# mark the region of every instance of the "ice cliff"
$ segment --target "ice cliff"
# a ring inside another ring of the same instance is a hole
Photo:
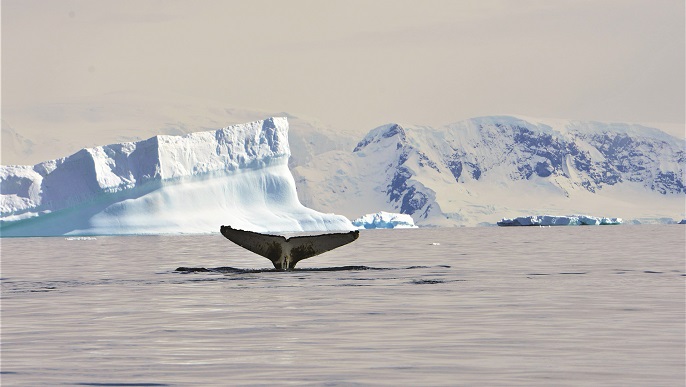
[[[514,218],[504,218],[497,222],[497,226],[569,226],[592,225],[617,225],[622,224],[622,218],[616,218],[598,217],[583,215],[557,216],[545,215],[533,215]]]
[[[359,229],[382,229],[405,228],[417,228],[411,216],[406,214],[390,213],[383,211],[371,214],[367,214],[352,221],[352,224]]]
[[[342,216],[321,213],[305,207],[299,202],[294,180],[288,168],[289,149],[288,140],[288,123],[286,118],[271,118],[266,120],[228,127],[220,130],[194,133],[183,136],[159,135],[143,141],[123,143],[84,149],[70,156],[29,166],[0,166],[0,235],[5,236],[22,236],[193,233],[217,232],[222,224],[255,231],[318,231],[354,229],[349,220]]]

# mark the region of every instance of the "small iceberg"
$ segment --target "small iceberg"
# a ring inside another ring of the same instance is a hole
[[[392,213],[381,211],[373,214],[367,214],[352,221],[352,224],[359,229],[382,229],[405,228],[417,228],[411,216],[406,214]]]
[[[504,218],[497,222],[497,226],[567,226],[590,225],[617,225],[622,224],[622,218],[616,218],[598,217],[583,215],[557,216],[545,215],[532,215],[513,218]]]

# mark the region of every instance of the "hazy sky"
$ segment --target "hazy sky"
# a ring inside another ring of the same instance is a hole
[[[2,107],[11,121],[11,112],[39,105],[96,99],[105,94],[140,95],[150,104],[165,106],[181,100],[201,104],[208,100],[226,107],[254,108],[316,117],[329,124],[366,130],[391,121],[421,124],[440,125],[479,115],[508,114],[588,120],[685,123],[685,8],[683,0],[562,0],[330,1],[293,1],[53,0],[2,0]]]

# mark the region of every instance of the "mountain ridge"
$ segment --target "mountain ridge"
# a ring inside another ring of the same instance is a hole
[[[341,213],[350,219],[380,211],[396,212],[411,215],[419,226],[450,226],[495,224],[500,218],[542,213],[561,214],[585,214],[632,219],[684,218],[684,173],[686,141],[650,127],[633,124],[531,118],[522,116],[484,116],[436,127],[392,123],[380,126],[357,138],[348,133],[320,126],[316,122],[292,118],[298,124],[279,139],[292,151],[282,154],[291,169],[289,176],[301,202],[310,208],[327,213]],[[237,167],[220,162],[204,160],[199,155],[217,154],[217,145],[177,150],[173,154],[175,168],[164,170],[164,175],[192,173],[210,169],[227,170]],[[135,184],[137,177],[112,172],[125,165],[104,151],[124,153],[125,143],[92,148],[102,158],[111,158],[103,172],[113,185],[99,188],[104,190]],[[5,180],[2,192],[22,191],[15,199],[26,201],[40,186]],[[206,132],[194,132],[183,137],[162,135],[140,142],[140,152],[145,141],[177,142],[179,138],[208,136]],[[158,168],[146,175],[162,173],[164,168],[142,159],[134,169],[130,164],[122,169],[128,171]],[[234,157],[243,151],[246,160],[253,156],[244,153],[249,147],[230,151]],[[217,131],[209,137],[201,143],[213,144]],[[29,167],[7,166],[5,170]],[[45,161],[44,168],[55,168]]]
[[[658,193],[673,200],[675,195],[684,200],[684,141],[653,128],[638,125],[556,120],[558,127],[513,116],[486,116],[462,121],[437,128],[388,124],[373,129],[361,139],[352,151],[323,154],[323,158],[335,158],[340,167],[328,172],[332,163],[324,161],[316,165],[297,166],[294,171],[299,190],[307,205],[321,210],[339,207],[344,215],[350,216],[351,206],[347,201],[359,203],[366,201],[381,204],[380,210],[411,214],[418,225],[473,225],[481,223],[495,223],[497,216],[522,215],[528,210],[537,213],[541,210],[525,200],[513,200],[512,196],[527,195],[540,198],[542,206],[551,210],[574,213],[596,211],[597,205],[584,206],[595,194],[606,203],[617,195],[633,207],[640,205],[627,194]],[[327,196],[326,191],[343,192],[345,188],[356,187],[358,198],[319,200]],[[654,214],[632,208],[632,214],[662,217],[667,216],[663,209]],[[684,207],[670,202],[671,216],[683,216]],[[360,185],[365,185],[366,197],[359,198]],[[610,206],[606,209],[624,212],[621,206]],[[314,171],[323,166],[324,172]]]

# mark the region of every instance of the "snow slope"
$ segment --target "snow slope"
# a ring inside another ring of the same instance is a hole
[[[438,128],[389,124],[371,130],[352,151],[333,151],[320,155],[319,162],[299,166],[293,170],[301,199],[307,206],[325,211],[334,209],[351,218],[358,214],[384,211],[410,214],[417,224],[442,226],[492,224],[504,217],[513,217],[535,213],[589,213],[627,218],[682,218],[685,212],[684,193],[685,142],[656,129],[638,125],[554,120],[542,120],[510,116],[492,116],[476,118]]]
[[[29,166],[1,166],[0,171],[0,231],[3,236],[20,236],[86,234],[140,234],[217,232],[221,224],[256,231],[317,231],[354,229],[349,220],[342,216],[321,213],[305,207],[298,201],[294,180],[289,170],[288,122],[286,118],[273,118],[229,127],[216,131],[198,132],[182,136],[159,135],[143,141],[123,143],[84,149],[70,156]]]

